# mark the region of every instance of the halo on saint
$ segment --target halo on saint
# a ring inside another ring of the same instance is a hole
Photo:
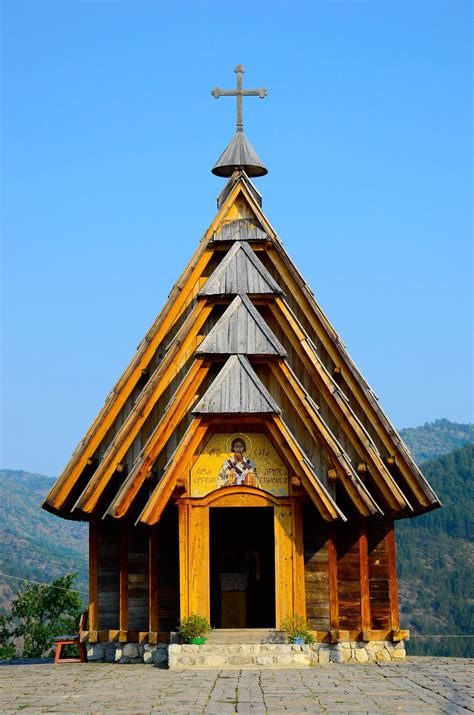
[[[227,439],[225,445],[225,450],[228,455],[233,455],[235,451],[234,447],[236,442],[239,441],[243,443],[245,457],[249,457],[253,450],[253,444],[251,438],[247,434],[241,433],[232,433]]]

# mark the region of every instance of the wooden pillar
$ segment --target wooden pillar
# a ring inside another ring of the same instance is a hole
[[[126,524],[120,523],[120,564],[119,587],[119,642],[126,642],[128,638],[128,528]]]
[[[300,502],[294,500],[292,509],[294,542],[293,543],[293,588],[294,610],[295,614],[300,615],[306,618],[306,604],[305,587],[304,564],[304,543],[303,534],[302,511]]]
[[[157,527],[153,526],[149,536],[149,615],[149,642],[153,644],[157,643],[158,629],[159,625],[158,614],[158,536]]]
[[[360,596],[361,618],[361,627],[363,640],[371,640],[371,623],[370,602],[369,579],[368,544],[367,521],[361,519],[359,525],[359,553],[360,575]]]
[[[180,614],[182,618],[194,613],[198,613],[210,620],[210,577],[209,520],[209,507],[194,507],[188,504],[179,504],[179,551],[180,573]]]
[[[189,607],[189,575],[188,571],[189,559],[189,505],[185,503],[178,506],[179,529],[179,571],[180,593],[180,618],[184,618],[190,614]]]
[[[293,533],[292,510],[292,506],[274,506],[274,515],[275,555],[275,598],[276,628],[279,628],[286,617],[294,614],[293,585]]]
[[[210,620],[210,566],[209,529],[209,507],[205,506],[189,507],[189,561],[188,565],[189,601],[189,614],[198,613]]]
[[[94,520],[89,523],[89,606],[88,619],[89,641],[94,644],[98,639],[98,550],[97,524]]]
[[[387,517],[386,521],[387,525],[387,555],[388,563],[389,585],[390,607],[390,627],[395,635],[399,630],[398,590],[396,564],[396,546],[394,524],[392,517]]]
[[[339,620],[338,582],[337,549],[337,532],[335,523],[331,523],[329,527],[328,546],[328,559],[329,581],[329,605],[330,629],[335,640],[338,640]]]

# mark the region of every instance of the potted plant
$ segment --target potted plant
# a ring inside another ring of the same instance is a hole
[[[286,632],[288,639],[290,643],[300,645],[307,644],[311,644],[315,642],[315,638],[310,632],[310,625],[303,616],[293,615],[287,617],[283,622],[281,626],[282,630]]]
[[[203,636],[211,630],[211,627],[206,618],[198,614],[192,614],[180,620],[178,631],[181,639],[184,643],[201,645],[205,643],[207,639]]]

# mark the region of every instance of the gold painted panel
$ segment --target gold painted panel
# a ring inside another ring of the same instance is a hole
[[[265,433],[253,432],[251,433],[214,433],[206,444],[191,470],[191,497],[199,498],[217,489],[223,489],[228,486],[249,486],[261,489],[275,496],[289,496],[289,476],[287,468]]]

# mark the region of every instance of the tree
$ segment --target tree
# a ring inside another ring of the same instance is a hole
[[[10,618],[5,615],[0,615],[0,660],[8,660],[14,657],[16,652],[16,648],[14,644],[15,634],[16,636],[15,630],[10,628]]]
[[[57,579],[49,585],[31,585],[25,581],[23,591],[19,591],[12,603],[11,615],[13,619],[18,620],[20,625],[14,630],[17,637],[24,637],[23,657],[40,657],[52,646],[55,636],[67,633],[76,633],[81,609],[81,599],[79,593],[72,588],[78,574],[71,573]]]

